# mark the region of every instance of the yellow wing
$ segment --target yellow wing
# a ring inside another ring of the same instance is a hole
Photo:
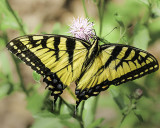
[[[106,90],[109,86],[110,85],[118,85],[134,79],[138,78],[155,71],[158,70],[159,66],[157,61],[154,56],[147,52],[134,47],[120,44],[107,44],[100,46],[100,48],[99,53],[94,60],[89,68],[85,71],[84,71],[80,77],[77,82],[76,94],[78,99],[77,103],[90,97],[90,96],[94,96],[99,94],[102,90]]]
[[[80,75],[82,71],[82,66],[88,51],[87,49],[90,47],[90,44],[84,41],[71,37],[67,36],[55,35],[26,35],[28,36],[24,36],[16,38],[11,41],[7,44],[7,48],[13,53],[17,56],[34,70],[38,73],[44,76],[44,82],[46,82],[48,87],[52,91],[52,95],[58,95],[62,93],[64,88],[67,86],[69,86],[71,82],[75,81]]]

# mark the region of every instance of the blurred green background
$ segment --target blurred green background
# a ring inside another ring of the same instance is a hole
[[[95,23],[95,29],[98,35],[113,43],[119,43],[131,45],[148,51],[154,55],[160,63],[160,0],[83,0],[33,0],[0,0],[0,127],[4,128],[80,128],[84,127],[91,128],[115,128],[119,127],[124,128],[160,128],[160,70],[154,73],[134,81],[126,83],[118,87],[112,86],[107,90],[103,92],[96,99],[95,97],[88,99],[85,103],[81,103],[77,117],[73,117],[74,104],[75,102],[67,91],[62,96],[63,100],[59,100],[54,113],[52,110],[53,98],[49,96],[48,90],[45,90],[45,85],[40,77],[27,66],[11,54],[5,47],[8,41],[18,36],[28,34],[61,34],[68,35],[68,25],[72,23],[73,17],[85,17],[85,6],[89,19]],[[136,99],[134,96],[137,94],[137,89],[144,94]],[[104,22],[100,23],[99,12],[101,12],[103,21]],[[96,4],[100,2],[104,3],[101,6]],[[70,90],[74,90],[72,86]],[[102,28],[100,29],[101,24]]]

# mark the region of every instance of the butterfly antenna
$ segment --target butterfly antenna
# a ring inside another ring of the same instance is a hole
[[[119,27],[114,27],[108,34],[102,37],[103,38],[104,38],[114,31],[114,30],[118,28]]]
[[[94,33],[95,33],[95,37],[97,37],[95,29],[93,29]]]

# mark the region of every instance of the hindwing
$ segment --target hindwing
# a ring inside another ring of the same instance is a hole
[[[110,85],[118,85],[141,77],[145,75],[153,72],[157,70],[158,70],[159,66],[157,61],[155,57],[149,53],[145,51],[131,46],[120,44],[106,44],[100,46],[100,49],[98,54],[92,63],[89,69],[84,72],[82,77],[77,81],[76,96],[81,100],[89,98],[90,96],[94,96],[99,94],[102,90],[106,90]]]

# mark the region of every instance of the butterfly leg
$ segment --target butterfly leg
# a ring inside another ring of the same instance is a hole
[[[88,95],[86,95],[87,91],[85,90],[82,91],[77,89],[76,88],[75,93],[77,96],[76,104],[74,114],[76,115],[78,107],[82,100],[84,100],[88,99]]]
[[[77,98],[76,103],[74,113],[75,116],[77,113],[78,107],[81,101],[78,99]]]
[[[56,102],[59,96],[60,95],[52,95],[52,94],[51,92],[51,96],[54,96],[53,108],[53,112],[55,110],[56,106]]]
[[[64,89],[65,89],[66,86],[62,84],[62,83],[55,73],[51,73],[53,74],[46,75],[43,80],[43,83],[44,81],[47,85],[46,88],[49,88],[47,89],[51,91],[51,96],[54,96],[54,107],[59,96],[60,95],[62,94]]]
[[[102,90],[101,85],[94,87],[87,90],[87,89],[82,90],[78,89],[75,90],[75,94],[77,95],[77,99],[76,103],[75,112],[77,110],[79,105],[82,100],[86,100],[90,97],[93,96],[97,96],[100,92]],[[109,86],[105,86],[105,89],[109,88],[107,87]]]

